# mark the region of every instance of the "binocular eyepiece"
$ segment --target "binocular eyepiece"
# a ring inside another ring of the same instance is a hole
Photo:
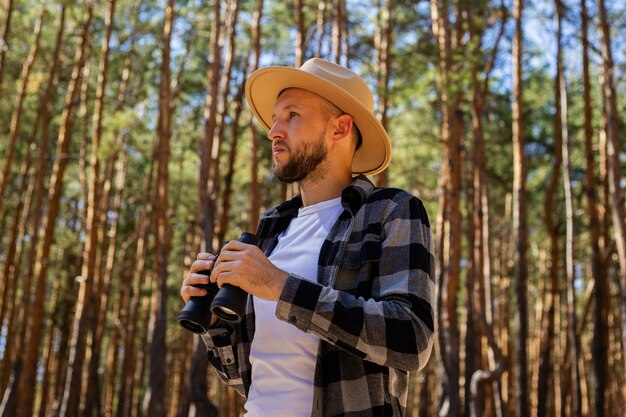
[[[186,329],[192,332],[200,334],[205,333],[209,328],[212,314],[214,314],[223,320],[234,323],[238,323],[242,319],[245,309],[247,298],[247,293],[238,287],[228,284],[226,284],[219,288],[216,283],[209,282],[208,284],[198,284],[193,286],[207,290],[207,295],[199,297],[191,297],[184,307],[178,317],[179,324]],[[244,232],[240,236],[239,241],[247,244],[258,245],[259,241],[257,237],[251,233]],[[202,271],[199,273],[210,276],[211,271]]]

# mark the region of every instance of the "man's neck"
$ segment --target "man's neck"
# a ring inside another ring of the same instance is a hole
[[[312,182],[308,182],[305,180],[299,183],[303,206],[307,206],[332,199],[340,196],[344,188],[348,186],[352,181],[352,177],[350,174],[341,176],[334,176],[330,173],[324,180]]]

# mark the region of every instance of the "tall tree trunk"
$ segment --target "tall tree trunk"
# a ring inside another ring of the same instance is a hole
[[[60,65],[61,51],[63,44],[62,40],[64,35],[66,19],[66,7],[61,4],[59,22],[55,43],[55,49],[51,61],[51,66],[43,95],[41,99],[34,127],[30,141],[35,139],[41,129],[34,175],[31,181],[33,185],[31,206],[34,208],[29,227],[29,233],[31,237],[28,250],[29,254],[23,274],[25,282],[32,279],[37,258],[37,248],[38,248],[43,211],[42,207],[45,196],[44,189],[46,162],[49,156],[49,137],[50,131],[52,102],[56,88]],[[47,398],[46,386],[49,382],[44,372],[41,403],[43,408]],[[64,351],[62,342],[59,347],[59,352]],[[50,332],[49,341],[53,340],[52,336],[53,332]],[[26,304],[23,308],[29,308],[30,304]],[[31,322],[26,320],[25,327]],[[24,332],[28,334],[28,329]]]
[[[294,0],[295,11],[296,19],[296,37],[295,60],[295,67],[298,68],[305,62],[306,58],[306,45],[307,41],[306,36],[306,26],[304,12],[303,8],[304,4],[304,0]]]
[[[88,144],[90,140],[89,131],[90,112],[89,112],[91,100],[90,93],[92,89],[90,81],[93,62],[92,51],[93,53],[93,45],[90,41],[85,54],[85,62],[83,70],[80,97],[80,101],[77,119],[80,127],[79,155],[78,160],[78,178],[85,208],[79,217],[84,229],[81,233],[87,233],[87,227],[89,211],[89,190],[90,186],[89,181],[90,156],[89,155]]]
[[[604,347],[608,345],[607,313],[608,291],[608,283],[603,253],[604,245],[601,220],[598,208],[600,204],[597,193],[593,137],[591,92],[588,31],[588,17],[586,0],[581,0],[581,29],[582,43],[584,126],[586,167],[585,184],[585,189],[590,226],[590,240],[592,251],[591,267],[594,284],[593,288],[594,308],[593,316],[594,326],[592,345],[592,370],[595,381],[595,389],[594,416],[603,416],[604,396],[607,377],[608,363],[607,351]]]
[[[377,115],[383,126],[387,129],[389,124],[389,111],[390,85],[392,66],[392,60],[391,51],[393,43],[393,28],[394,24],[393,13],[393,0],[386,0],[384,7],[379,1],[379,24],[376,25],[376,34],[375,38],[376,54],[377,95],[378,99],[377,106]],[[377,185],[383,187],[388,186],[389,179],[387,169],[377,175]]]
[[[88,187],[86,230],[79,290],[72,330],[72,339],[70,343],[70,353],[64,391],[59,410],[61,416],[73,417],[77,416],[81,407],[81,401],[85,396],[81,395],[83,378],[83,366],[87,352],[88,338],[93,341],[94,334],[89,332],[89,328],[97,317],[98,303],[101,295],[95,291],[100,278],[96,266],[96,259],[99,248],[100,210],[101,191],[99,151],[102,134],[102,120],[104,108],[104,95],[106,86],[109,54],[109,44],[112,32],[113,20],[116,0],[111,0],[105,23],[105,35],[102,41],[98,73],[98,80],[93,117],[91,150],[89,160],[90,182]],[[92,407],[94,403],[88,402],[87,406]],[[87,397],[90,401],[94,399]]]
[[[22,417],[30,416],[34,400],[35,379],[39,347],[41,343],[41,333],[45,301],[44,300],[50,252],[54,235],[63,186],[63,178],[67,162],[67,154],[69,147],[74,119],[74,104],[80,91],[80,81],[85,53],[89,37],[89,30],[92,18],[92,7],[88,4],[81,29],[80,43],[74,58],[74,65],[70,82],[68,88],[57,141],[57,151],[48,196],[49,205],[44,224],[44,233],[41,247],[38,253],[35,265],[36,283],[36,292],[30,312],[29,335],[27,339],[24,363],[24,372],[20,381],[19,406],[17,416]]]
[[[87,335],[79,339],[78,344],[74,344],[76,333],[84,330],[77,327],[79,323],[76,319],[76,310],[85,311],[77,317],[90,316],[89,321],[92,321],[90,300],[81,299],[84,277],[83,273],[87,267],[87,262],[85,249],[90,239],[89,232],[86,227],[94,227],[88,219],[89,213],[89,193],[88,174],[89,160],[88,151],[89,131],[89,113],[88,109],[90,100],[90,77],[92,65],[92,47],[91,42],[87,47],[83,69],[78,107],[77,122],[80,127],[79,156],[78,167],[79,173],[78,175],[82,193],[81,201],[83,202],[85,209],[78,213],[75,219],[79,233],[85,234],[85,241],[79,263],[80,272],[77,274],[78,292],[76,303],[80,303],[73,312],[71,324],[67,330],[69,334],[69,351],[67,357],[67,366],[62,370],[65,374],[55,406],[55,412],[59,412],[67,395],[69,395],[70,384],[72,380],[70,376],[74,369],[82,376],[82,356],[81,363],[76,368],[72,366],[77,356],[83,354],[84,346],[83,340]],[[60,415],[71,414],[73,410],[69,410]],[[76,416],[80,405],[76,404]],[[76,398],[82,398],[78,394]],[[73,388],[78,384],[75,382]],[[70,407],[74,406],[73,402]]]
[[[620,115],[617,103],[615,72],[616,68],[613,59],[611,46],[610,25],[604,0],[597,0],[601,39],[601,46],[602,60],[600,81],[602,90],[603,106],[605,121],[603,128],[606,132],[607,148],[607,167],[609,194],[613,231],[619,262],[619,280],[621,288],[621,297],[620,304],[621,312],[622,358],[626,366],[626,216],[624,204],[624,194],[621,183],[620,142]],[[596,394],[601,395],[599,390],[598,386]],[[599,413],[599,406],[595,409]]]
[[[193,357],[190,370],[190,397],[193,401],[198,416],[217,417],[219,409],[208,399],[208,393],[206,357],[206,347],[201,338],[197,337],[195,341],[195,345]],[[203,398],[202,402],[197,400]]]
[[[10,125],[9,142],[5,156],[4,164],[0,179],[0,213],[3,212],[4,197],[10,178],[11,171],[15,149],[20,131],[24,104],[29,83],[32,68],[38,53],[41,37],[43,20],[46,12],[45,3],[40,15],[36,22],[34,30],[35,38],[30,50],[29,54],[23,64],[17,93],[17,97]],[[0,236],[5,234],[0,230]]]
[[[487,102],[490,76],[495,63],[499,45],[505,29],[506,13],[502,12],[500,18],[500,27],[489,56],[485,61],[482,68],[477,64],[471,66],[472,88],[472,134],[474,141],[472,156],[473,192],[471,227],[474,231],[473,243],[470,249],[474,274],[473,279],[473,286],[468,288],[468,299],[472,299],[474,319],[477,328],[487,341],[487,362],[489,369],[475,369],[468,379],[469,395],[466,397],[470,416],[482,415],[480,406],[481,402],[479,387],[491,381],[494,409],[494,414],[498,417],[503,415],[503,403],[499,381],[507,364],[493,331],[493,313],[491,308],[493,301],[491,291],[492,277],[489,223],[489,200],[487,190],[487,178],[484,130],[484,107]],[[467,12],[469,33],[477,53],[481,53],[485,28],[480,11],[469,5]]]
[[[198,188],[202,229],[204,237],[203,250],[212,251],[213,232],[215,221],[215,202],[212,198],[212,186],[210,182],[212,169],[211,162],[211,157],[217,124],[217,116],[220,76],[222,65],[220,40],[221,36],[221,2],[215,2],[213,10],[213,24],[211,28],[211,61],[208,72],[208,88],[204,111],[204,118],[205,122],[203,134],[203,140],[200,153],[200,162]]]
[[[0,39],[0,97],[2,94],[3,80],[6,63],[6,57],[7,53],[10,49],[9,44],[9,39],[11,32],[12,14],[14,10],[14,0],[8,0],[8,3],[6,7],[6,12],[5,23],[3,33]]]
[[[442,159],[439,189],[441,189],[439,211],[437,218],[437,245],[440,253],[438,267],[439,292],[437,307],[440,325],[439,342],[443,350],[442,357],[445,373],[445,394],[447,405],[447,416],[452,417],[460,415],[463,409],[460,393],[460,336],[457,309],[460,272],[461,242],[462,231],[461,224],[460,197],[462,164],[461,163],[461,148],[463,124],[463,115],[459,107],[460,93],[452,93],[453,86],[449,76],[452,70],[453,50],[458,46],[460,29],[463,23],[457,9],[456,33],[453,40],[449,18],[450,8],[447,1],[431,0],[431,11],[433,30],[438,46],[438,60],[437,79],[440,96]]]
[[[347,35],[346,31],[347,23],[347,17],[345,0],[335,0],[335,19],[333,20],[332,33],[332,56],[335,62],[340,63],[344,62],[347,66]]]
[[[178,392],[178,400],[177,407],[174,409],[175,413],[171,417],[186,417],[190,415],[191,405],[190,399],[192,387],[190,373],[194,352],[194,347],[199,338],[194,336],[187,332],[183,337],[185,341],[182,349],[184,353],[180,371],[181,382]],[[195,259],[195,255],[200,246],[201,236],[197,231],[197,220],[193,217],[188,220],[188,228],[185,234],[185,255],[183,261],[183,269],[187,270]],[[217,408],[215,412],[217,415]]]
[[[50,400],[54,401],[54,396],[50,392],[53,385],[52,381],[55,370],[59,368],[63,364],[59,360],[60,355],[55,355],[55,349],[54,342],[58,341],[55,337],[58,324],[56,319],[51,325],[48,332],[46,348],[43,354],[43,372],[40,395],[40,399],[38,403],[39,417],[45,417],[48,410],[48,405]],[[62,280],[55,280],[51,299],[52,305],[59,306],[58,302],[61,296]],[[59,354],[65,351],[59,343]]]
[[[252,116],[249,124],[250,140],[252,144],[251,148],[251,186],[250,222],[248,227],[248,231],[254,233],[259,222],[261,208],[259,191],[258,170],[258,142],[259,136]],[[260,24],[263,11],[264,0],[258,0],[257,8],[254,15],[251,32],[253,39],[253,60],[248,72],[249,74],[258,69],[261,52],[261,26]]]
[[[570,415],[576,417],[582,417],[581,402],[579,362],[580,342],[576,334],[577,321],[576,312],[576,297],[574,267],[574,213],[571,180],[571,172],[569,146],[567,91],[565,69],[563,64],[562,41],[562,23],[564,11],[564,6],[561,0],[555,0],[555,9],[557,16],[557,66],[559,67],[557,84],[560,92],[560,100],[555,103],[559,106],[561,123],[563,174],[563,181],[565,200],[566,224],[566,260],[567,328],[567,340],[569,347],[569,351],[565,353],[568,357],[570,369],[569,382],[571,386],[571,396]]]
[[[326,0],[319,0],[316,21],[317,43],[315,54],[315,58],[322,58],[323,50],[323,42],[325,35],[326,9],[327,4]]]
[[[91,285],[93,309],[92,314],[94,320],[89,324],[91,337],[87,347],[88,371],[87,384],[83,386],[82,402],[88,406],[83,408],[83,417],[90,417],[95,410],[88,404],[94,404],[101,408],[100,395],[98,372],[106,309],[108,305],[110,285],[110,273],[106,274],[102,267],[102,257],[105,252],[105,243],[104,230],[109,212],[115,160],[118,156],[114,154],[107,162],[105,172],[102,195],[97,198],[95,211],[98,218],[95,223],[98,227],[93,249],[96,253],[96,257],[91,275],[98,278]],[[98,153],[102,137],[102,133],[104,106],[104,95],[107,84],[109,61],[109,45],[112,32],[116,5],[116,0],[111,0],[105,22],[105,36],[102,41],[98,73],[98,81],[92,125],[92,184],[100,188],[98,155],[93,153],[93,147]],[[114,236],[117,225],[118,214],[113,219],[110,231]],[[121,146],[121,138],[118,133],[116,146]],[[115,248],[114,239],[108,249]],[[112,210],[117,213],[115,206]],[[114,254],[109,254],[111,259]]]
[[[107,180],[110,184],[113,180],[112,176],[117,164],[116,190],[113,203],[113,211],[118,214],[113,217],[108,234],[110,238],[106,259],[102,273],[102,280],[106,287],[110,286],[117,250],[117,231],[122,201],[123,188],[128,167],[128,153],[117,151],[109,158],[107,172],[110,172]],[[129,51],[124,60],[124,65],[122,69],[120,83],[118,89],[115,111],[119,112],[125,107],[128,100],[128,88],[133,59],[136,53],[135,46],[138,39],[138,30],[141,7],[145,1],[139,0],[134,9],[133,31],[128,37],[130,42]],[[111,415],[113,407],[111,403],[113,399],[115,373],[108,379],[109,385],[105,384],[105,391],[104,400],[107,416]],[[117,348],[119,341],[120,332],[114,332],[110,346],[115,346],[110,351],[109,361],[117,363]],[[117,149],[121,149],[125,146],[127,131],[122,126],[115,131]],[[106,197],[101,214],[102,218],[107,218],[108,206],[108,197]],[[106,313],[107,302],[100,305],[100,318]],[[126,245],[120,249],[120,259],[125,259]],[[128,303],[121,307],[123,315],[128,314]],[[149,195],[151,187],[152,169],[147,186]],[[120,299],[129,292],[120,290]],[[120,308],[114,308],[114,312],[119,313]],[[109,366],[114,372],[117,366]],[[140,226],[138,230],[144,230]],[[151,200],[148,196],[146,200]],[[145,211],[141,212],[145,215]],[[105,223],[104,219],[101,223]]]
[[[26,275],[22,283],[22,297],[20,303],[12,303],[10,318],[7,325],[8,330],[13,330],[13,319],[16,315],[12,313],[17,309],[17,322],[18,326],[16,344],[12,344],[13,332],[9,331],[6,337],[0,384],[0,392],[6,393],[0,406],[0,414],[14,414],[15,410],[17,394],[22,364],[22,352],[27,331],[26,325],[28,312],[26,308],[31,295],[32,275]],[[26,226],[32,200],[25,197],[32,194],[33,185],[29,180],[29,174],[32,163],[32,152],[27,152],[20,171],[20,187],[17,194],[21,197],[15,210],[16,214],[10,234],[9,246],[5,255],[3,275],[4,288],[2,303],[0,307],[0,323],[3,322],[4,311],[9,288],[17,289],[16,271],[21,263],[22,249],[25,243]],[[32,64],[37,54],[45,10],[45,5],[35,26],[35,40],[28,57],[22,69],[22,77],[20,82],[18,103],[11,124],[11,144],[16,140],[19,128],[24,97]],[[5,391],[10,374],[13,382],[9,390]],[[29,149],[34,140],[34,135],[30,135],[27,145]],[[0,193],[0,201],[4,200],[3,193]],[[8,370],[10,364],[13,368],[12,373]],[[7,169],[4,179],[9,178]],[[11,353],[15,351],[15,356]]]
[[[51,61],[47,82],[40,103],[30,141],[34,140],[41,130],[34,175],[31,181],[33,185],[32,190],[27,199],[32,201],[33,210],[29,234],[31,238],[29,244],[29,254],[25,270],[21,272],[25,281],[30,280],[32,276],[37,257],[37,250],[41,226],[41,218],[43,214],[44,186],[44,174],[48,157],[48,148],[52,101],[54,94],[60,66],[60,54],[63,44],[62,40],[65,26],[66,8],[62,5],[60,9],[60,22],[56,38],[55,49]],[[51,376],[55,371],[51,368],[55,363],[51,346],[51,342],[56,339],[52,336],[55,330],[51,329],[48,339],[48,347],[45,353],[45,368],[42,380],[42,391],[40,397],[40,408],[47,409],[47,403]],[[57,346],[58,355],[64,353],[64,344],[62,340]],[[30,304],[26,303],[24,307],[31,314]],[[54,293],[59,292],[56,279]],[[23,325],[28,326],[28,319]],[[56,305],[53,301],[51,305]]]
[[[224,44],[228,41],[228,48],[225,48],[224,64],[219,87],[221,94],[219,95],[218,110],[217,129],[213,144],[214,146],[211,159],[212,167],[210,182],[215,185],[212,188],[213,199],[217,202],[219,197],[222,197],[222,205],[219,209],[223,209],[228,202],[224,202],[224,193],[222,193],[222,184],[220,172],[220,163],[227,125],[226,121],[230,108],[230,102],[232,101],[236,111],[240,114],[243,95],[242,88],[239,88],[235,98],[231,100],[229,98],[230,87],[234,64],[234,59],[236,51],[236,33],[239,8],[239,0],[230,0],[227,5],[227,14],[225,18],[227,29],[224,34]],[[213,246],[220,248],[222,244],[225,232],[221,227],[226,227],[228,222],[222,223],[224,216],[219,210],[217,216],[218,216],[214,241]],[[235,114],[232,124],[238,123],[239,115]],[[233,129],[233,133],[238,133],[238,125]],[[232,137],[232,139],[236,145],[237,138]]]
[[[142,199],[143,204],[135,227],[137,231],[137,241],[135,247],[135,257],[137,261],[134,267],[131,280],[132,284],[129,289],[124,295],[128,301],[121,304],[122,308],[127,310],[126,321],[122,322],[123,336],[123,355],[117,400],[116,417],[132,416],[133,394],[133,383],[135,379],[135,370],[138,366],[137,361],[136,344],[142,300],[141,290],[148,274],[146,266],[146,259],[148,240],[151,233],[150,210],[150,202],[152,198],[154,174],[157,147],[155,146],[152,157],[149,171],[144,188],[145,194]]]
[[[81,267],[79,254],[72,254],[63,257],[57,261],[56,269],[69,271],[63,278],[63,283],[59,290],[58,295],[63,302],[56,304],[53,313],[54,317],[58,317],[54,324],[54,328],[49,333],[47,337],[52,339],[59,345],[55,352],[50,352],[54,357],[56,364],[56,368],[53,372],[54,385],[51,394],[51,406],[46,409],[46,415],[53,416],[58,407],[57,400],[62,393],[64,388],[67,366],[69,358],[69,349],[71,334],[71,326],[73,318],[73,308],[76,302],[78,291],[76,287],[75,277],[79,276]],[[77,219],[79,211],[75,203],[68,218],[73,219],[73,224],[67,224],[67,227],[76,232],[80,230]],[[44,409],[44,404],[47,404],[48,399],[44,400],[40,401],[40,409]]]
[[[235,113],[232,119],[231,132],[231,138],[230,149],[228,157],[228,166],[226,175],[224,179],[224,190],[222,194],[222,207],[220,211],[220,220],[218,230],[218,236],[219,248],[225,243],[225,236],[228,229],[232,192],[232,184],[235,172],[235,164],[237,157],[237,148],[239,136],[239,122],[243,107],[243,99],[245,91],[245,80],[243,80],[233,100],[233,104],[235,108]]]
[[[546,306],[540,321],[539,320],[541,335],[539,350],[539,361],[537,373],[537,392],[536,416],[541,417],[547,416],[549,403],[554,401],[554,390],[550,388],[554,386],[553,366],[559,359],[552,357],[559,351],[554,347],[555,329],[555,312],[559,305],[560,295],[559,281],[561,270],[561,253],[559,245],[560,236],[555,215],[561,211],[557,207],[559,178],[562,165],[562,137],[563,133],[561,111],[561,92],[560,83],[562,66],[557,65],[557,71],[554,82],[555,116],[553,120],[554,158],[550,180],[546,195],[544,218],[550,244],[548,266],[549,283],[546,287],[544,298]],[[560,57],[561,53],[560,35],[557,35],[557,61]]]
[[[136,417],[148,417],[146,409],[150,398],[149,394],[140,397],[142,393],[140,389],[149,385],[148,376],[148,366],[149,352],[150,348],[144,344],[142,348],[137,350],[136,355],[133,359],[133,368],[134,374],[130,385],[131,397],[131,416]],[[148,270],[146,280],[146,286],[150,291],[150,296],[143,297],[142,303],[136,324],[138,331],[138,341],[149,340],[150,336],[153,332],[154,324],[153,320],[155,317],[153,313],[154,307],[156,300],[157,288],[156,275],[153,270]]]
[[[216,218],[215,213],[216,205],[213,192],[214,184],[210,182],[212,170],[211,161],[213,144],[217,127],[217,116],[220,76],[222,68],[222,49],[220,45],[221,33],[221,2],[214,2],[211,32],[211,43],[210,52],[211,62],[207,74],[208,87],[204,110],[204,126],[202,144],[200,152],[200,163],[198,179],[198,189],[202,234],[203,236],[201,250],[205,251],[214,252],[213,243],[213,235]],[[206,387],[206,375],[208,371],[208,364],[205,356],[194,353],[190,374],[190,402],[197,410],[211,410],[216,408],[209,399],[207,390],[201,387]],[[199,339],[196,343],[204,343]]]
[[[108,235],[110,239],[107,254],[103,275],[103,280],[110,285],[113,275],[114,265],[116,256],[119,252],[117,248],[119,218],[121,210],[123,189],[125,184],[128,165],[128,156],[123,152],[116,164],[117,168],[115,192],[112,210],[116,214],[113,219],[109,229]],[[117,351],[119,347],[119,332],[115,329],[110,336],[109,344],[110,346],[107,358],[107,368],[109,371],[102,386],[102,402],[104,414],[107,417],[112,416],[113,404],[113,385],[116,379],[118,358]],[[102,302],[99,314],[101,324],[106,320],[107,304]],[[94,360],[96,373],[90,376],[91,379],[98,378],[97,372],[98,362]],[[110,290],[107,290],[107,300]],[[102,333],[98,336],[102,340]],[[100,329],[100,334],[104,331]],[[90,370],[90,375],[93,371],[94,370]],[[104,325],[99,328],[103,329]]]
[[[526,172],[524,148],[525,144],[524,135],[524,125],[522,105],[523,101],[522,66],[523,31],[522,22],[523,0],[514,0],[515,33],[513,43],[513,104],[512,108],[513,128],[514,181],[513,188],[513,228],[515,244],[515,276],[516,280],[515,291],[517,306],[514,319],[517,326],[517,341],[515,351],[516,362],[514,367],[516,378],[516,416],[525,417],[529,415],[529,398],[527,351],[528,329],[527,284],[528,276],[527,253],[528,240],[526,198]]]
[[[153,312],[154,328],[151,337],[150,360],[150,377],[149,400],[145,411],[147,416],[166,417],[166,370],[163,365],[166,354],[167,300],[167,269],[170,246],[171,227],[168,218],[169,202],[168,191],[169,179],[170,143],[172,135],[172,118],[173,106],[170,101],[171,93],[171,80],[170,57],[172,30],[174,19],[174,0],[169,0],[166,8],[163,35],[161,74],[159,94],[159,114],[157,128],[158,152],[158,162],[156,188],[153,209],[156,226],[155,253],[156,291],[156,298]]]

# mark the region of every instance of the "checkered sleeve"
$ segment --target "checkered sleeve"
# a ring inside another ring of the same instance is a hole
[[[325,273],[335,276],[328,285],[310,282],[293,275],[289,277],[278,304],[276,317],[291,323],[304,331],[314,333],[327,342],[363,359],[381,365],[407,371],[420,370],[426,363],[432,350],[434,323],[433,309],[435,293],[433,244],[427,215],[420,200],[404,192],[382,191],[367,207],[366,216],[355,216],[349,238],[342,249],[336,265],[326,266]]]

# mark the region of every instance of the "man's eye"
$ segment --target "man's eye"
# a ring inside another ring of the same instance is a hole
[[[291,119],[299,114],[293,111],[289,113],[289,119]]]

